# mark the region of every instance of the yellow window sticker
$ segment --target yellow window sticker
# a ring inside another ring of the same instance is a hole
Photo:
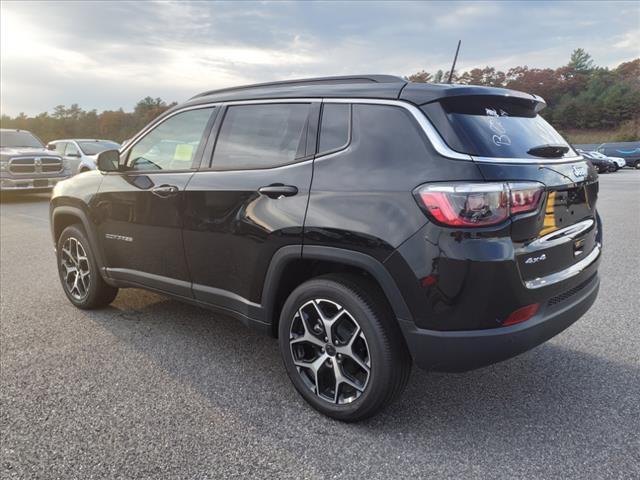
[[[178,144],[175,149],[174,156],[173,160],[180,161],[191,161],[192,159],[194,146],[191,144]]]

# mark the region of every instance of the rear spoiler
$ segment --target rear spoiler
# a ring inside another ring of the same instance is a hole
[[[408,83],[401,92],[399,99],[410,102],[416,105],[422,105],[447,98],[455,97],[468,96],[474,97],[481,96],[486,96],[501,97],[520,100],[528,102],[532,102],[534,110],[538,112],[546,107],[546,103],[542,97],[536,95],[514,90],[500,88],[468,85],[452,85],[420,83]]]

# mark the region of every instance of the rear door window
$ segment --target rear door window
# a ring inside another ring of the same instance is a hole
[[[448,98],[422,107],[451,148],[460,152],[484,157],[521,158],[542,158],[528,153],[531,148],[551,145],[568,148],[565,158],[576,154],[558,132],[535,111],[535,103],[520,99],[486,96],[465,96]]]
[[[351,104],[335,103],[336,104],[327,103],[323,105],[320,132],[318,154],[324,154],[344,148],[349,143],[350,133]]]
[[[213,168],[217,170],[236,170],[272,168],[292,163],[306,155],[306,134],[310,107],[310,103],[287,103],[285,104],[271,104],[237,105],[228,107],[217,140],[213,157]]]

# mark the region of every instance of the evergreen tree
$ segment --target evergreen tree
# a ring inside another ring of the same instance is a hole
[[[594,62],[592,58],[585,50],[581,48],[577,48],[572,52],[568,66],[574,70],[578,72],[588,72],[594,69]]]

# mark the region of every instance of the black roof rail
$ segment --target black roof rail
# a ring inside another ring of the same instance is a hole
[[[406,80],[401,77],[391,75],[375,74],[373,75],[333,76],[290,80],[271,82],[247,85],[207,91],[198,94],[190,98],[193,99],[211,95],[221,93],[257,88],[268,87],[294,86],[301,85],[343,84],[356,83],[406,83]]]

